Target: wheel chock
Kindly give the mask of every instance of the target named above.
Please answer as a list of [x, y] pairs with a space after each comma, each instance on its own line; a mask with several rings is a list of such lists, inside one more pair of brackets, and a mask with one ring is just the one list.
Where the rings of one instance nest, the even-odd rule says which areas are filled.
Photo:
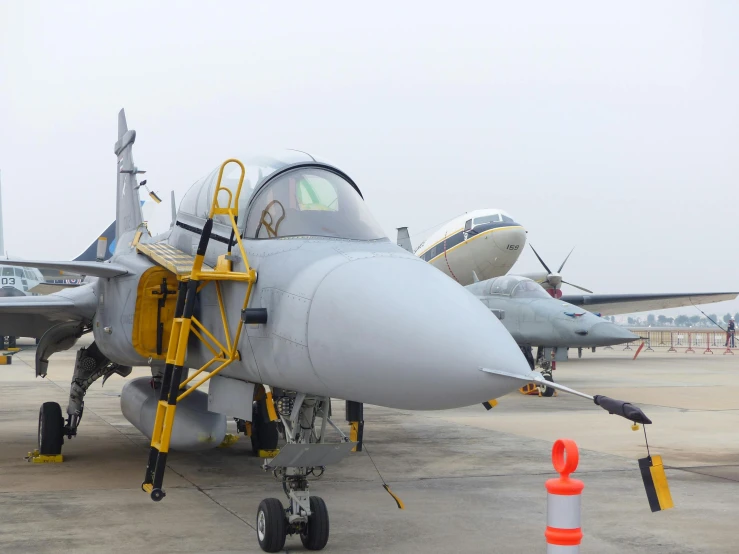
[[63, 463], [63, 454], [53, 455], [40, 455], [38, 448], [33, 451], [28, 453], [29, 454], [25, 457], [26, 461], [33, 463]]
[[540, 390], [536, 384], [532, 383], [528, 383], [519, 389], [519, 392], [524, 395], [532, 395], [541, 396]]
[[227, 433], [224, 437], [223, 441], [222, 441], [218, 447], [219, 448], [227, 448], [231, 446], [237, 442], [239, 438], [238, 436], [233, 434]]
[[13, 352], [13, 353], [21, 351], [21, 348], [19, 347], [13, 347], [11, 348], [7, 348], [6, 351], [9, 352]]
[[263, 458], [274, 458], [278, 455], [280, 451], [279, 449], [271, 450], [260, 450], [262, 449], [258, 450], [258, 457]]
[[12, 355], [0, 355], [0, 365], [11, 365], [12, 363]]

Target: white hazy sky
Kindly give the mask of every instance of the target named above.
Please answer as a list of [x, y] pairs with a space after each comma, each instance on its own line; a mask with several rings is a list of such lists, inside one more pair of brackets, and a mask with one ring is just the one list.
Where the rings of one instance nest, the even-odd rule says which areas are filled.
[[[413, 234], [467, 211], [485, 207], [506, 208], [529, 232], [529, 238], [550, 266], [558, 266], [572, 246], [577, 247], [565, 270], [565, 278], [599, 292], [671, 292], [739, 289], [737, 256], [739, 148], [739, 10], [738, 2], [486, 2], [422, 3], [375, 2], [365, 5], [344, 2], [46, 2], [0, 0], [0, 153], [6, 250], [26, 258], [67, 259], [79, 253], [114, 218], [116, 112], [125, 106], [130, 127], [138, 131], [134, 155], [153, 189], [165, 197], [174, 189], [179, 200], [191, 183], [227, 157], [285, 147], [302, 149], [333, 161], [356, 179], [377, 219], [393, 239], [396, 226], [409, 225]], [[536, 271], [539, 263], [527, 249], [514, 269]], [[168, 198], [154, 216], [154, 227], [166, 227], [169, 217]], [[738, 302], [712, 310], [739, 309]]]

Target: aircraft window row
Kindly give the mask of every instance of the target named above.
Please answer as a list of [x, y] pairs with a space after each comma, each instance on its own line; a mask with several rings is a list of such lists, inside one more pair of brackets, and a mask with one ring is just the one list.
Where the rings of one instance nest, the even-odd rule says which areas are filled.
[[438, 256], [444, 253], [445, 249], [448, 250], [464, 241], [464, 236], [463, 232], [459, 232], [446, 238], [446, 240], [439, 243], [430, 249], [421, 256], [425, 261], [429, 261]]
[[14, 275], [13, 268], [11, 267], [3, 267], [2, 272], [2, 276], [6, 276], [5, 277]]

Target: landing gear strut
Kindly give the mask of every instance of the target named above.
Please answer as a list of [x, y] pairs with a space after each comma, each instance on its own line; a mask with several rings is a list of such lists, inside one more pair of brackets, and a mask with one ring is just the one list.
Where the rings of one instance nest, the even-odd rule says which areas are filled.
[[84, 397], [89, 387], [97, 380], [102, 377], [104, 382], [112, 375], [116, 373], [124, 377], [131, 373], [132, 367], [118, 365], [107, 359], [94, 343], [88, 348], [82, 348], [78, 351], [75, 365], [75, 369], [70, 389], [69, 401], [67, 410], [68, 417], [65, 424], [60, 405], [54, 402], [43, 403], [40, 410], [38, 430], [39, 453], [43, 455], [60, 455], [65, 436], [70, 439], [77, 434], [77, 429], [81, 420], [84, 408]]
[[[545, 348], [539, 346], [537, 349], [536, 363], [541, 369], [541, 373], [545, 380], [550, 382], [554, 382], [552, 373], [556, 368], [556, 363], [554, 359], [555, 353], [554, 349], [551, 350], [551, 360], [547, 360], [545, 354]], [[547, 386], [540, 386], [540, 392], [542, 397], [552, 397], [555, 393], [555, 389]]]
[[[358, 444], [351, 441], [330, 421], [330, 402], [329, 398], [307, 396], [302, 393], [275, 391], [279, 395], [273, 400], [281, 423], [280, 429], [287, 443], [275, 458], [265, 460], [264, 469], [271, 470], [276, 478], [281, 480], [287, 500], [287, 508], [276, 498], [266, 499], [260, 503], [257, 513], [257, 530], [260, 547], [267, 552], [276, 552], [282, 550], [287, 535], [299, 534], [305, 548], [311, 550], [321, 550], [326, 546], [329, 536], [329, 516], [325, 502], [319, 497], [310, 495], [308, 477], [318, 478], [323, 474], [325, 466], [340, 461]], [[327, 423], [337, 430], [343, 438], [341, 443], [325, 443], [324, 439]]]

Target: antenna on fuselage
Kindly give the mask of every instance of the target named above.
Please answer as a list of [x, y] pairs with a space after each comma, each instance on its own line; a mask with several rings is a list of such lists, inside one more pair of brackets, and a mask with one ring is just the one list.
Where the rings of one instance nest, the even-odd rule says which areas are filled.
[[170, 226], [171, 228], [175, 226], [177, 217], [177, 211], [176, 206], [175, 193], [172, 189], [171, 194], [171, 224]]

